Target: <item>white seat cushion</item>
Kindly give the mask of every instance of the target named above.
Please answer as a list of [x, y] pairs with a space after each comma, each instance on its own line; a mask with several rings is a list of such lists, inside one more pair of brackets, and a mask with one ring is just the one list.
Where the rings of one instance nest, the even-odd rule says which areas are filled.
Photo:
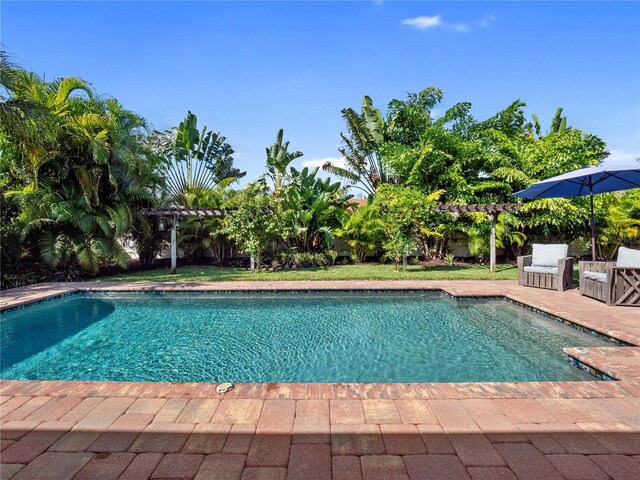
[[588, 271], [584, 271], [583, 274], [584, 278], [585, 278], [597, 281], [602, 283], [606, 283], [606, 273], [594, 272]]
[[525, 266], [524, 269], [525, 272], [534, 273], [552, 274], [557, 275], [558, 271], [558, 267], [557, 266], [553, 267], [543, 266], [537, 266], [531, 265], [533, 266]]
[[568, 249], [568, 245], [564, 244], [533, 244], [532, 257], [532, 266], [545, 267], [558, 267], [558, 261], [563, 258], [567, 258]]
[[637, 250], [624, 247], [619, 247], [616, 265], [617, 267], [628, 268], [640, 268], [640, 250]]

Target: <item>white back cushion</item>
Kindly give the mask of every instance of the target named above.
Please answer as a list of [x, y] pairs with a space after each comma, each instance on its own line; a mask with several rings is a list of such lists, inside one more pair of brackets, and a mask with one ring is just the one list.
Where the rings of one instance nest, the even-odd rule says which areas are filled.
[[624, 247], [620, 247], [618, 251], [616, 266], [626, 268], [640, 268], [640, 250], [637, 250]]
[[532, 266], [553, 267], [557, 267], [560, 259], [567, 257], [568, 249], [568, 245], [564, 244], [533, 244], [532, 261]]

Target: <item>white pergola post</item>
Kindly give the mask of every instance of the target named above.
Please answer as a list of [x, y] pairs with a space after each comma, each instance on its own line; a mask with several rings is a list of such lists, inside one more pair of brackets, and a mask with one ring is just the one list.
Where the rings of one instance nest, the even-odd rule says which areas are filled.
[[488, 216], [491, 223], [490, 246], [490, 268], [491, 272], [496, 272], [496, 228], [497, 216], [498, 216], [497, 212], [489, 212]]
[[171, 233], [171, 274], [176, 274], [177, 264], [177, 219], [178, 217], [174, 215], [172, 218]]
[[222, 217], [227, 213], [222, 210], [206, 208], [204, 209], [196, 209], [186, 208], [182, 206], [177, 207], [161, 208], [143, 208], [143, 215], [160, 217], [160, 222], [159, 229], [164, 231], [165, 225], [165, 220], [171, 221], [171, 235], [170, 233], [171, 244], [170, 248], [171, 252], [171, 266], [170, 273], [175, 275], [177, 267], [177, 223], [179, 217], [195, 216], [202, 217], [207, 216]]

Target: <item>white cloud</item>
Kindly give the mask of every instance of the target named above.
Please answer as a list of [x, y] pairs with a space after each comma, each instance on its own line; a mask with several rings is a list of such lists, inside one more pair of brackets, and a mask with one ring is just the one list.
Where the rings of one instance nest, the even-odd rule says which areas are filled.
[[610, 155], [606, 158], [604, 162], [610, 165], [619, 164], [631, 164], [635, 163], [635, 160], [640, 157], [640, 153], [626, 152], [614, 149], [610, 149]]
[[487, 14], [478, 20], [466, 22], [449, 22], [442, 20], [441, 15], [427, 16], [421, 16], [413, 18], [409, 18], [402, 20], [402, 24], [410, 26], [421, 30], [425, 29], [438, 27], [462, 33], [470, 32], [478, 28], [485, 28], [490, 26], [495, 20], [495, 14]]
[[418, 29], [424, 29], [436, 27], [441, 25], [441, 18], [439, 14], [434, 16], [421, 16], [413, 18], [404, 19], [402, 22], [404, 25], [408, 25], [414, 27]]
[[457, 32], [467, 32], [471, 31], [470, 27], [466, 24], [462, 23], [456, 23], [458, 24], [453, 24], [449, 27], [451, 28]]
[[345, 167], [344, 157], [313, 157], [312, 159], [306, 160], [302, 162], [302, 166], [312, 168], [318, 167], [322, 168], [325, 163], [330, 162], [335, 166], [343, 168]]
[[495, 20], [495, 15], [493, 14], [486, 14], [485, 16], [480, 19], [477, 23], [478, 27], [485, 28], [491, 25]]

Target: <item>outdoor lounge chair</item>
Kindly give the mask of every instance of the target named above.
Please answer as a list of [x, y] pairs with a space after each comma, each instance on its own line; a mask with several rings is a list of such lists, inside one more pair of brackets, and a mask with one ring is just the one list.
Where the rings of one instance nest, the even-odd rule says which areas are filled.
[[574, 261], [572, 257], [567, 257], [568, 249], [568, 245], [564, 244], [533, 244], [532, 255], [518, 257], [519, 285], [562, 291], [572, 286], [573, 282], [572, 278]]
[[623, 247], [619, 247], [618, 253], [616, 262], [595, 262], [585, 261], [579, 263], [580, 279], [580, 293], [604, 302], [608, 305], [640, 306], [640, 251]]

